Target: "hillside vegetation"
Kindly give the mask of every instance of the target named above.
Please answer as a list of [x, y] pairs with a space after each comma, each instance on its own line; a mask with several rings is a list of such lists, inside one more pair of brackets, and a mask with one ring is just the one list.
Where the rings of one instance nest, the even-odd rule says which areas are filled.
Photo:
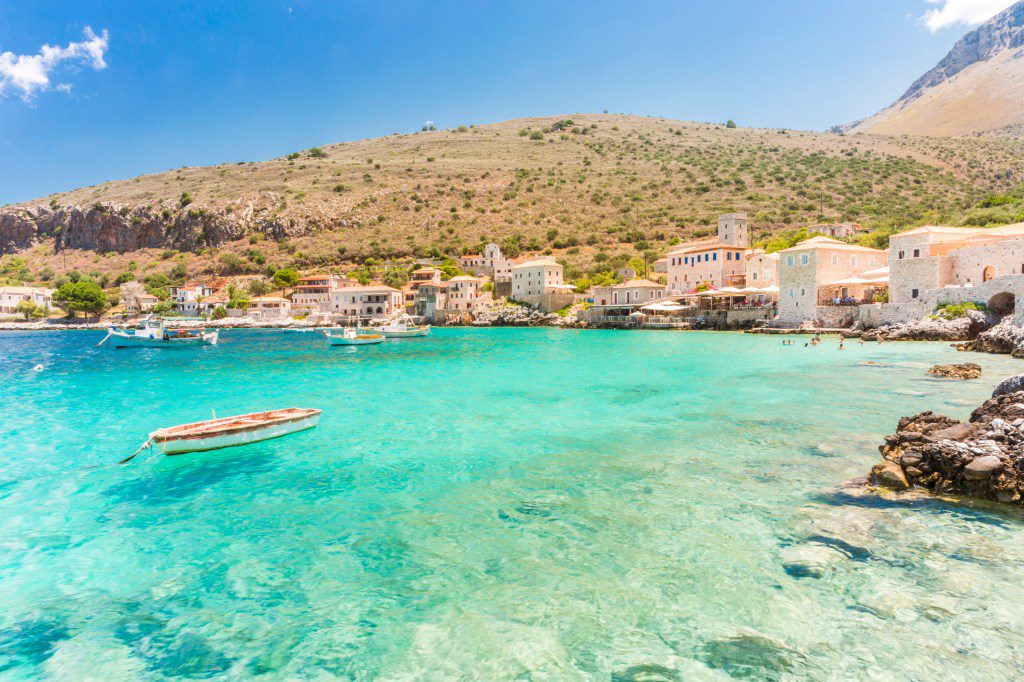
[[[39, 224], [38, 212], [48, 213], [55, 228], [40, 229], [35, 242], [0, 261], [0, 277], [30, 281], [51, 279], [71, 271], [112, 279], [127, 272], [191, 277], [201, 275], [267, 275], [280, 268], [348, 270], [370, 259], [402, 263], [413, 258], [454, 256], [495, 240], [511, 253], [550, 252], [568, 264], [570, 280], [636, 258], [652, 260], [677, 241], [710, 234], [718, 213], [747, 211], [755, 239], [765, 240], [815, 222], [854, 220], [878, 230], [866, 240], [882, 246], [889, 231], [927, 223], [1002, 223], [1023, 220], [1024, 143], [1016, 137], [920, 138], [751, 129], [612, 114], [574, 114], [405, 134], [313, 148], [268, 161], [185, 168], [76, 190], [0, 210]], [[107, 234], [146, 223], [151, 246], [119, 251]], [[74, 227], [79, 238], [95, 226], [91, 249], [67, 248], [69, 207], [77, 209]], [[187, 241], [181, 226], [192, 226]]]

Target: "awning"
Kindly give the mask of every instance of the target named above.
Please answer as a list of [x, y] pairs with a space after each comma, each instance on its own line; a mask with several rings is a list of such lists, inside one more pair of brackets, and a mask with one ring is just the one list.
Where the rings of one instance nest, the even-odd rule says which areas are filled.
[[687, 309], [692, 307], [669, 301], [667, 302], [658, 302], [649, 304], [641, 307], [640, 310], [660, 312], [673, 312]]

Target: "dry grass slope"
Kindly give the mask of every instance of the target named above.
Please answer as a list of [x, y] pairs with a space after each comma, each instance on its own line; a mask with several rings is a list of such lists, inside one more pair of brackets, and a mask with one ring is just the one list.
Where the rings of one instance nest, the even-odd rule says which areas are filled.
[[[756, 238], [817, 221], [856, 220], [884, 230], [930, 222], [959, 222], [987, 196], [1012, 191], [1024, 173], [1024, 144], [1017, 138], [920, 138], [735, 128], [637, 116], [572, 114], [393, 136], [332, 145], [262, 162], [185, 168], [52, 195], [30, 204], [148, 206], [168, 212], [203, 211], [284, 221], [291, 226], [287, 240], [271, 240], [254, 228], [244, 239], [232, 243], [212, 244], [188, 254], [149, 249], [128, 253], [54, 252], [52, 241], [25, 252], [29, 275], [70, 270], [116, 274], [135, 264], [141, 272], [167, 271], [181, 262], [190, 275], [253, 272], [290, 265], [303, 269], [341, 269], [368, 257], [397, 259], [459, 253], [493, 240], [522, 251], [552, 252], [570, 264], [572, 273], [599, 268], [615, 256], [661, 255], [672, 241], [707, 233], [719, 212], [744, 211], [750, 215]], [[185, 208], [180, 200], [186, 193], [194, 201]]]

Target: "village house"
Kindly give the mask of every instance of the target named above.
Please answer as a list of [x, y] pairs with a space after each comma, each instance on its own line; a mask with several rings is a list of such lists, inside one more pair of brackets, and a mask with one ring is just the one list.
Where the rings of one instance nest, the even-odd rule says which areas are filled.
[[832, 238], [842, 240], [853, 236], [859, 232], [865, 231], [860, 224], [851, 222], [845, 222], [838, 224], [818, 224], [809, 226], [807, 229], [808, 234], [820, 234]]
[[560, 309], [572, 303], [574, 287], [563, 282], [563, 266], [550, 257], [541, 257], [522, 262], [511, 267], [511, 287], [510, 298], [548, 312]]
[[859, 319], [858, 305], [872, 302], [877, 295], [885, 291], [888, 281], [884, 268], [888, 254], [879, 250], [846, 243], [823, 236], [815, 236], [779, 253], [779, 298], [778, 321], [797, 324], [807, 321], [819, 321], [826, 326], [837, 326], [848, 318]]
[[638, 306], [666, 297], [668, 293], [666, 286], [646, 279], [632, 279], [628, 281], [610, 286], [594, 286], [593, 307], [613, 307], [633, 309]]
[[477, 304], [480, 297], [483, 282], [480, 278], [464, 275], [451, 278], [448, 282], [447, 296], [448, 300], [448, 307], [454, 310], [470, 310]]
[[207, 285], [191, 282], [181, 286], [173, 286], [169, 288], [170, 300], [172, 307], [179, 315], [187, 317], [197, 317], [200, 313], [200, 301], [214, 293], [214, 289]]
[[410, 279], [402, 288], [407, 306], [411, 306], [415, 304], [416, 293], [423, 284], [434, 283], [442, 281], [443, 272], [439, 269], [434, 267], [422, 267], [412, 271]]
[[321, 274], [301, 277], [293, 289], [291, 305], [293, 311], [312, 312], [320, 312], [327, 311], [331, 304], [331, 293], [346, 287], [358, 286], [358, 282], [335, 274]]
[[39, 287], [11, 286], [2, 286], [0, 290], [0, 314], [13, 314], [17, 312], [17, 305], [23, 301], [29, 301], [47, 311], [52, 309], [52, 298], [55, 290]]
[[692, 290], [702, 284], [716, 289], [727, 286], [740, 286], [744, 284], [749, 241], [747, 218], [742, 212], [718, 216], [717, 237], [684, 243], [674, 247], [668, 252], [666, 270], [669, 290], [680, 293]]
[[389, 318], [405, 310], [405, 294], [400, 290], [381, 284], [375, 285], [361, 285], [345, 287], [331, 293], [330, 312], [342, 316], [362, 319]]
[[249, 314], [261, 320], [282, 320], [289, 316], [291, 304], [287, 299], [276, 296], [266, 296], [262, 297], [257, 297], [252, 299]]
[[888, 257], [890, 283], [888, 304], [881, 313], [883, 321], [906, 321], [932, 314], [938, 305], [971, 302], [983, 304], [1001, 314], [1014, 313], [1017, 321], [1024, 321], [1024, 223], [992, 228], [972, 228], [928, 226], [911, 229], [891, 236]]

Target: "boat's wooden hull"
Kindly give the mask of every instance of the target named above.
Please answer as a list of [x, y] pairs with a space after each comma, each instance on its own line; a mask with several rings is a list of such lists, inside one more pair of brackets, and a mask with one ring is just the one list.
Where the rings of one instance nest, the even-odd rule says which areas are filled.
[[225, 433], [185, 435], [177, 435], [169, 433], [170, 429], [154, 432], [151, 437], [156, 448], [168, 455], [176, 455], [190, 452], [205, 451], [243, 445], [276, 438], [312, 428], [317, 426], [321, 412], [313, 409], [310, 414], [301, 415], [294, 419], [279, 421], [266, 425], [257, 424], [249, 428], [235, 429]]
[[333, 346], [353, 346], [370, 345], [382, 343], [385, 338], [379, 334], [369, 335], [361, 335], [354, 338], [346, 338], [342, 336], [325, 333], [328, 343]]
[[416, 329], [403, 331], [394, 330], [390, 331], [385, 329], [379, 329], [378, 333], [382, 334], [385, 338], [408, 338], [425, 337], [429, 335], [429, 328], [420, 328]]
[[182, 347], [204, 345], [217, 345], [219, 331], [213, 332], [205, 332], [197, 336], [179, 337], [171, 336], [166, 339], [155, 336], [141, 336], [111, 332], [110, 337], [111, 344], [116, 348], [141, 347], [159, 347], [163, 348], [174, 347]]

